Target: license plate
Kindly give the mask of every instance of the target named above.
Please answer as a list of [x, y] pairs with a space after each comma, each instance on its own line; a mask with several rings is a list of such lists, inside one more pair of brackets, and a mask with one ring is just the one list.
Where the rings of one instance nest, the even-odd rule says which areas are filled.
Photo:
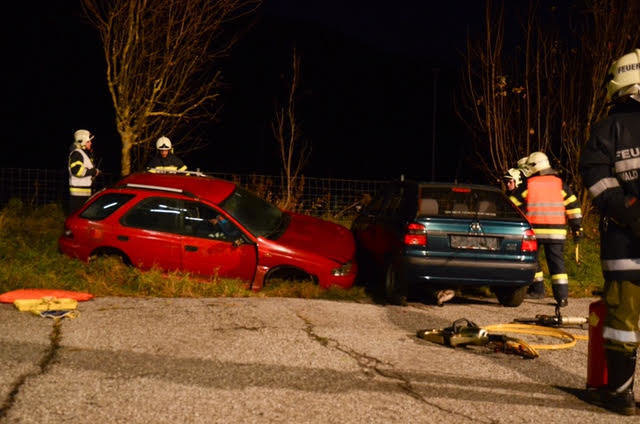
[[450, 238], [451, 247], [454, 248], [464, 249], [487, 250], [499, 250], [499, 238], [495, 237], [477, 236], [471, 236], [451, 235]]

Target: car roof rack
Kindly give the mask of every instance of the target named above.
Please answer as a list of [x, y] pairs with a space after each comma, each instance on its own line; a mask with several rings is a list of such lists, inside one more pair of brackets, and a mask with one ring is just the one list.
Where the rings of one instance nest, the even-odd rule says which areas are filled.
[[182, 194], [194, 198], [198, 198], [194, 194], [188, 191], [183, 190], [179, 188], [161, 186], [144, 184], [134, 183], [127, 183], [116, 187], [121, 188], [135, 188], [152, 190], [161, 191], [165, 191]]
[[202, 172], [198, 169], [194, 171], [192, 170], [163, 170], [151, 171], [147, 171], [145, 172], [150, 172], [156, 174], [171, 174], [182, 175], [193, 176], [208, 177], [208, 175]]

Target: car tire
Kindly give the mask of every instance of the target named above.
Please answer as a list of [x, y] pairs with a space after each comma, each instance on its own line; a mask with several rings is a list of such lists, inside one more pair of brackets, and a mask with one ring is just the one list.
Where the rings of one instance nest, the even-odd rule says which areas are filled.
[[523, 286], [521, 287], [494, 287], [493, 290], [500, 304], [506, 307], [516, 307], [522, 304], [524, 300], [528, 286]]
[[402, 276], [392, 264], [388, 264], [385, 273], [384, 290], [386, 301], [391, 304], [395, 305], [406, 306], [407, 304], [407, 298], [408, 292], [407, 285]]

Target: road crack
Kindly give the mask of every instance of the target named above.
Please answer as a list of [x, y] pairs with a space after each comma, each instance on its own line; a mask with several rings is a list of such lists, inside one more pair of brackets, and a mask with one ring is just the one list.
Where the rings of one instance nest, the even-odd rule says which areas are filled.
[[46, 373], [54, 359], [60, 347], [61, 331], [61, 319], [54, 319], [52, 330], [49, 336], [50, 344], [43, 356], [38, 363], [38, 370], [24, 374], [16, 379], [6, 399], [0, 407], [0, 419], [4, 418], [15, 403], [15, 400], [20, 391], [21, 387], [25, 384], [28, 379], [32, 377], [37, 377]]
[[496, 421], [483, 420], [449, 409], [445, 408], [435, 403], [431, 402], [418, 392], [412, 383], [411, 380], [400, 372], [394, 370], [394, 365], [369, 355], [362, 353], [343, 345], [335, 339], [321, 336], [315, 332], [315, 326], [310, 320], [298, 313], [297, 317], [305, 323], [305, 331], [310, 339], [315, 341], [325, 347], [339, 351], [354, 359], [358, 365], [367, 376], [377, 375], [383, 378], [396, 381], [399, 388], [409, 396], [424, 404], [441, 411], [447, 413], [475, 422], [480, 422], [490, 424]]

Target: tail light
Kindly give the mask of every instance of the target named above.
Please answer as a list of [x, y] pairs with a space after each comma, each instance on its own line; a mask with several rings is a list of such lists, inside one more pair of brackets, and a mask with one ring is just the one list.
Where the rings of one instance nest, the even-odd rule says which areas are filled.
[[413, 222], [413, 223], [408, 224], [404, 238], [404, 244], [408, 246], [427, 246], [427, 234], [426, 227], [421, 224]]
[[534, 252], [538, 250], [538, 246], [534, 231], [530, 229], [526, 229], [522, 240], [521, 249], [522, 252]]

